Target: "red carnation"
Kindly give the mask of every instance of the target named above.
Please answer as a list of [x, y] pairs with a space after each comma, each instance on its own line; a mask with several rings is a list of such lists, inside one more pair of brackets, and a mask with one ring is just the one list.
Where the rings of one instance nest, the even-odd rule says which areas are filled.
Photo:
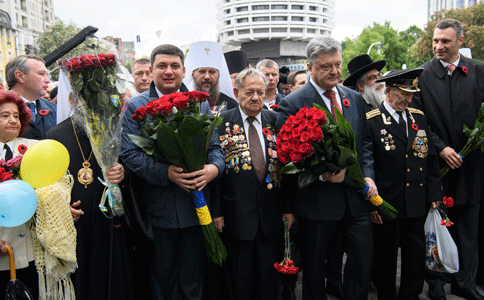
[[455, 224], [447, 218], [445, 219], [441, 219], [441, 225], [449, 227]]
[[448, 208], [454, 206], [454, 201], [452, 197], [450, 197], [444, 196], [443, 198], [443, 202], [445, 206], [446, 207]]

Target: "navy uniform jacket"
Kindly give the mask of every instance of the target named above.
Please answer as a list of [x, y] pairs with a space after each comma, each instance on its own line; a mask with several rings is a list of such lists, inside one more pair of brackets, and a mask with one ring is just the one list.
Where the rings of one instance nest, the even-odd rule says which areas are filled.
[[[123, 128], [122, 141], [122, 149], [120, 157], [127, 168], [141, 178], [143, 183], [140, 189], [140, 198], [146, 202], [150, 218], [154, 227], [165, 228], [184, 228], [198, 225], [199, 221], [197, 217], [192, 195], [168, 179], [168, 169], [170, 164], [162, 161], [156, 157], [147, 155], [144, 151], [131, 141], [127, 134], [140, 135], [141, 124], [131, 117], [137, 109], [147, 104], [151, 101], [159, 98], [155, 88], [154, 83], [151, 83], [150, 90], [144, 92], [138, 96], [128, 100], [126, 111], [122, 123]], [[218, 130], [216, 128], [209, 145], [207, 155], [207, 164], [215, 164], [219, 169], [219, 178], [223, 172], [225, 166], [223, 156], [223, 152], [220, 146]], [[208, 103], [204, 102], [201, 106], [201, 112], [206, 114], [211, 115]], [[208, 186], [203, 190], [206, 201], [210, 204], [210, 194]], [[182, 91], [188, 91], [183, 84], [180, 89]]]
[[411, 108], [406, 109], [408, 137], [390, 115], [382, 103], [379, 108], [366, 114], [367, 122], [366, 133], [363, 139], [363, 164], [362, 168], [364, 176], [372, 178], [375, 182], [380, 196], [398, 210], [398, 217], [418, 217], [425, 215], [425, 202], [442, 201], [441, 188], [441, 180], [438, 161], [434, 146], [428, 135], [427, 119], [422, 111]]
[[56, 113], [56, 104], [48, 101], [40, 97], [36, 102], [36, 117], [35, 122], [31, 121], [28, 125], [28, 130], [21, 135], [21, 137], [32, 139], [44, 139], [47, 132], [49, 130], [57, 124]]

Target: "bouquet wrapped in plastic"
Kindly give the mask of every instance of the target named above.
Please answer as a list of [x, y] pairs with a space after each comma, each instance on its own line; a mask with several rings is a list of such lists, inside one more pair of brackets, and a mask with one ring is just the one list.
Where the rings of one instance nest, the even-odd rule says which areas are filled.
[[104, 180], [99, 179], [106, 187], [101, 200], [100, 208], [106, 215], [108, 208], [104, 205], [107, 201], [113, 215], [123, 215], [122, 195], [118, 185], [113, 185], [107, 177], [108, 170], [117, 163], [121, 148], [121, 120], [123, 111], [119, 95], [125, 91], [125, 82], [117, 76], [119, 66], [115, 54], [100, 54], [95, 56], [86, 54], [72, 59], [59, 61], [59, 65], [64, 72], [69, 72], [70, 81], [76, 102], [85, 119], [87, 134], [91, 143], [92, 149], [98, 163], [102, 169]]
[[[475, 122], [474, 129], [471, 130], [465, 123], [463, 127], [463, 131], [468, 139], [464, 148], [457, 154], [462, 158], [463, 158], [475, 150], [479, 149], [484, 153], [484, 102], [478, 112], [478, 117]], [[451, 168], [447, 165], [440, 170], [441, 174], [441, 177], [445, 176], [450, 169]]]
[[[169, 163], [182, 168], [186, 172], [190, 173], [203, 169], [206, 161], [208, 147], [215, 128], [221, 124], [222, 118], [217, 115], [207, 115], [199, 112], [199, 105], [210, 97], [207, 93], [194, 91], [195, 92], [179, 92], [165, 95], [136, 110], [132, 117], [143, 125], [139, 136], [135, 135], [129, 135], [131, 140], [149, 155], [154, 155]], [[220, 265], [227, 255], [226, 250], [217, 232], [205, 200], [203, 192], [199, 191], [192, 191], [195, 207], [203, 233], [205, 248], [210, 259]], [[150, 121], [146, 120], [150, 116]]]
[[[306, 187], [317, 179], [325, 172], [331, 172], [336, 173], [345, 168], [347, 169], [345, 177], [342, 183], [357, 189], [366, 196], [369, 188], [364, 179], [357, 157], [354, 131], [351, 126], [344, 118], [340, 111], [336, 108], [337, 124], [328, 112], [315, 103], [313, 108], [302, 107], [296, 115], [288, 117], [277, 137], [277, 151], [280, 162], [286, 165], [281, 169], [281, 174], [298, 174], [298, 184], [300, 188]], [[395, 218], [398, 211], [378, 195], [368, 199], [377, 209], [380, 215], [388, 220]]]

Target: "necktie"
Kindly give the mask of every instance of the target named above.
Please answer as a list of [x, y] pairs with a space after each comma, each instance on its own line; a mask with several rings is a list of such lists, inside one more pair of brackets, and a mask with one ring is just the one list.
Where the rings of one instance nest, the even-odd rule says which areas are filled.
[[6, 149], [5, 161], [9, 162], [7, 161], [11, 159], [12, 159], [13, 155], [13, 154], [10, 148], [7, 144], [4, 144], [4, 149]]
[[35, 123], [36, 114], [35, 113], [35, 102], [27, 102], [27, 104], [31, 111], [32, 121], [33, 122]]
[[265, 173], [265, 162], [262, 148], [258, 133], [253, 123], [256, 117], [248, 117], [247, 119], [249, 123], [249, 147], [250, 153], [252, 160], [252, 164], [257, 174], [259, 181], [262, 181]]
[[336, 114], [335, 106], [337, 107], [340, 112], [341, 113], [342, 113], [341, 108], [339, 105], [338, 101], [337, 103], [335, 92], [332, 90], [327, 90], [322, 94], [325, 96], [329, 99], [330, 99], [331, 105], [331, 114], [332, 114], [334, 119], [337, 121]]
[[446, 68], [449, 72], [450, 70], [450, 75], [451, 77], [453, 72], [456, 68], [456, 66], [454, 64], [450, 64], [446, 66]]
[[399, 126], [403, 131], [405, 134], [406, 136], [407, 134], [407, 124], [403, 117], [403, 112], [401, 111], [397, 111], [397, 113], [399, 116], [399, 123], [398, 121]]

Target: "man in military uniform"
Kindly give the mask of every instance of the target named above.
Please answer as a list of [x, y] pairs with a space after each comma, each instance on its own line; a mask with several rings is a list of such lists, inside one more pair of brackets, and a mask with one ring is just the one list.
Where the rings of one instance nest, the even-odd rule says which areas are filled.
[[[379, 299], [419, 299], [424, 283], [425, 249], [424, 225], [425, 221], [425, 202], [438, 202], [441, 198], [441, 181], [437, 157], [434, 146], [427, 136], [428, 128], [426, 116], [419, 110], [407, 107], [411, 102], [413, 93], [418, 91], [418, 77], [423, 69], [392, 71], [387, 75], [376, 80], [376, 82], [386, 82], [385, 93], [386, 99], [378, 108], [367, 113], [367, 128], [363, 140], [363, 172], [365, 177], [374, 180], [380, 196], [399, 211], [395, 219], [383, 221], [376, 211], [372, 213], [372, 221], [377, 224], [374, 230], [374, 282], [377, 286]], [[401, 246], [401, 282], [398, 294], [396, 288], [397, 255], [399, 246]]]

